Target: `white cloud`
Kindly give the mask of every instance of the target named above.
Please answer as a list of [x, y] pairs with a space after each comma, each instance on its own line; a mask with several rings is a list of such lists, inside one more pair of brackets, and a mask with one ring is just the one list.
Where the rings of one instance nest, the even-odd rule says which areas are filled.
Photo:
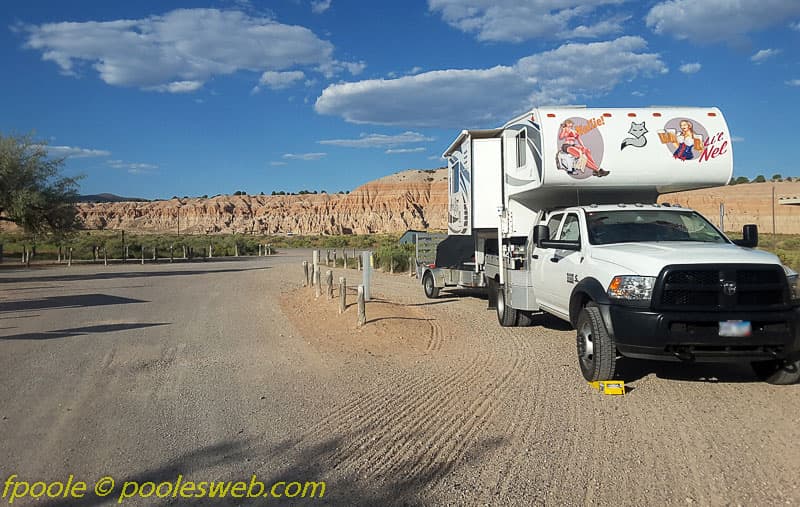
[[800, 31], [800, 21], [790, 24], [790, 28], [796, 31]]
[[424, 152], [426, 148], [420, 147], [415, 148], [397, 148], [384, 150], [386, 154], [396, 154], [413, 153]]
[[329, 9], [331, 5], [331, 0], [312, 0], [311, 5], [312, 13], [319, 14], [323, 13]]
[[687, 74], [691, 74], [699, 72], [703, 66], [699, 63], [688, 63], [680, 66], [679, 68], [680, 72]]
[[647, 44], [641, 37], [622, 37], [612, 41], [583, 44], [566, 44], [556, 49], [522, 58], [513, 66], [498, 66], [487, 69], [453, 69], [433, 71], [392, 79], [377, 79], [329, 85], [315, 102], [315, 110], [321, 114], [338, 115], [351, 122], [401, 126], [474, 127], [493, 125], [536, 104], [541, 105], [573, 102], [578, 97], [590, 97], [608, 93], [622, 81], [629, 81], [638, 77], [668, 72], [658, 53], [645, 53]]
[[263, 85], [275, 90], [288, 88], [294, 84], [294, 83], [305, 79], [305, 74], [301, 71], [289, 71], [285, 72], [267, 71], [264, 72], [259, 80], [259, 84]]
[[730, 0], [666, 0], [652, 7], [645, 18], [647, 26], [657, 34], [670, 35], [677, 39], [687, 39], [697, 44], [729, 41], [739, 39], [752, 32], [756, 32], [773, 25], [784, 23], [786, 19], [800, 14], [800, 2], [781, 0], [738, 1]]
[[303, 160], [305, 161], [318, 160], [327, 156], [327, 153], [321, 153], [317, 152], [315, 153], [305, 153], [299, 154], [287, 153], [282, 155], [283, 159], [296, 160]]
[[427, 137], [420, 133], [409, 131], [395, 135], [373, 134], [362, 134], [358, 139], [337, 139], [323, 140], [319, 141], [320, 144], [354, 148], [378, 148], [395, 146], [422, 142], [433, 141], [435, 138]]
[[249, 15], [243, 12], [212, 9], [177, 9], [162, 15], [130, 20], [49, 23], [25, 26], [16, 30], [26, 33], [25, 47], [41, 51], [43, 60], [55, 62], [63, 73], [77, 75], [88, 66], [98, 72], [100, 78], [109, 85], [138, 87], [143, 89], [176, 93], [196, 90], [213, 76], [230, 74], [240, 71], [281, 71], [304, 66], [332, 76], [346, 69], [363, 70], [363, 63], [338, 62], [333, 57], [334, 46], [304, 27], [279, 23], [268, 17]]
[[80, 158], [103, 157], [108, 157], [111, 153], [106, 150], [91, 149], [67, 146], [44, 146], [50, 156], [60, 158]]
[[440, 13], [446, 23], [466, 33], [475, 33], [479, 41], [491, 41], [519, 42], [535, 38], [590, 38], [623, 32], [622, 25], [630, 16], [597, 17], [598, 8], [606, 5], [622, 3], [626, 0], [428, 0], [429, 10]]
[[791, 80], [788, 80], [784, 82], [789, 86], [796, 86], [794, 87], [800, 86], [800, 79], [795, 79]]
[[731, 139], [732, 142], [736, 143], [740, 143], [745, 141], [746, 140], [742, 137], [738, 136], [732, 136]]
[[750, 57], [750, 60], [755, 63], [759, 64], [772, 57], [775, 56], [782, 51], [779, 49], [774, 49], [770, 48], [768, 49], [764, 49], [760, 50]]
[[281, 161], [274, 161], [270, 162], [271, 167], [272, 166], [283, 166], [287, 165], [287, 162]]
[[145, 163], [131, 163], [120, 160], [108, 160], [107, 162], [109, 166], [115, 169], [120, 169], [127, 170], [128, 173], [137, 175], [142, 174], [148, 174], [159, 168], [157, 165]]
[[202, 81], [176, 81], [168, 84], [155, 86], [147, 88], [146, 89], [160, 92], [179, 93], [186, 93], [195, 91], [204, 85]]

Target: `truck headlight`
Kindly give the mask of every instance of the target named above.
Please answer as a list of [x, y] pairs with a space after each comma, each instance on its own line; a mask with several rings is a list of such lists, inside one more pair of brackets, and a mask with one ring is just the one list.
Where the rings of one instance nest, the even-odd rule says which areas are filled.
[[632, 301], [649, 301], [652, 296], [653, 287], [656, 279], [655, 277], [632, 275], [620, 275], [613, 278], [609, 285], [607, 293], [610, 298]]
[[800, 275], [796, 273], [791, 275], [787, 275], [787, 280], [789, 287], [791, 302], [794, 304], [800, 304]]

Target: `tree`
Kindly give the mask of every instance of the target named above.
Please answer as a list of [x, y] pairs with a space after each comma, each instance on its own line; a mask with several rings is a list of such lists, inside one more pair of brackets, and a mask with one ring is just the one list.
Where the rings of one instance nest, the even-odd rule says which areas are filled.
[[774, 174], [771, 179], [773, 180], [771, 181], [782, 181], [782, 177], [781, 174], [777, 173], [778, 174]]
[[750, 181], [747, 177], [741, 176], [740, 176], [735, 179], [735, 184], [743, 184], [750, 183]]
[[757, 175], [753, 182], [759, 183], [767, 181], [766, 180], [766, 178], [762, 175]]
[[60, 236], [80, 228], [75, 205], [78, 197], [78, 178], [70, 178], [61, 174], [65, 158], [50, 158], [45, 144], [33, 140], [30, 135], [22, 136], [4, 136], [0, 133], [0, 220], [16, 223], [28, 234], [52, 234]]

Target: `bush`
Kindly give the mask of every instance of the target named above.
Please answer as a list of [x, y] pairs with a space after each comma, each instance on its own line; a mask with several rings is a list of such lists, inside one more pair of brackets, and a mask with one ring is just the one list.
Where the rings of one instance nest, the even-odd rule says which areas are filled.
[[407, 271], [409, 268], [409, 258], [414, 256], [414, 245], [408, 244], [401, 245], [394, 241], [385, 241], [379, 245], [374, 256], [376, 268], [380, 268], [386, 271], [391, 271], [393, 265], [394, 271]]

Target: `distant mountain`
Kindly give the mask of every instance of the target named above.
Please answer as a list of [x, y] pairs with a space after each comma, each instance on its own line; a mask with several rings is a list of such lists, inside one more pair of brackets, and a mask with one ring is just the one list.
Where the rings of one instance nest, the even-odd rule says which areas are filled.
[[100, 193], [102, 194], [85, 195], [81, 195], [78, 197], [78, 201], [84, 203], [103, 203], [126, 202], [149, 202], [147, 199], [131, 197], [124, 197], [109, 193]]

